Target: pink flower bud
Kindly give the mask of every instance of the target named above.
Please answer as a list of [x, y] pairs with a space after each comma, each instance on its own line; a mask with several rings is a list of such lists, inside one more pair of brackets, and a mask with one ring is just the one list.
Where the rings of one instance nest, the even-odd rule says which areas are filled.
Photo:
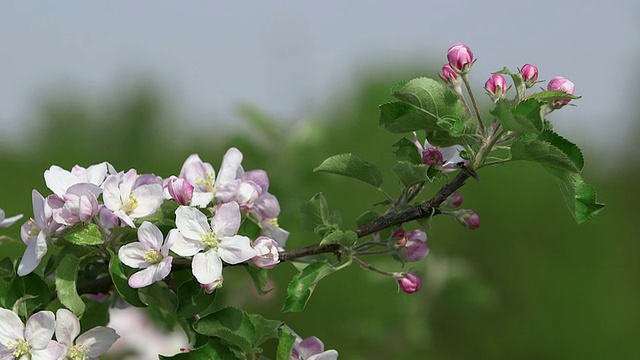
[[538, 69], [536, 66], [529, 64], [525, 64], [520, 71], [521, 74], [524, 80], [525, 84], [527, 88], [531, 88], [536, 82], [538, 78]]
[[461, 194], [456, 191], [455, 191], [440, 205], [445, 207], [456, 208], [460, 207], [463, 202], [463, 198]]
[[458, 79], [458, 75], [449, 64], [445, 64], [442, 68], [442, 73], [438, 73], [439, 77], [448, 84], [451, 85], [455, 85], [459, 83], [460, 82]]
[[460, 224], [471, 229], [477, 229], [480, 225], [480, 219], [478, 215], [472, 210], [468, 209], [464, 209], [456, 212], [455, 213], [456, 218]]
[[500, 74], [494, 74], [485, 82], [485, 89], [488, 93], [491, 98], [496, 102], [505, 96], [507, 89], [506, 79]]
[[189, 205], [193, 197], [194, 187], [186, 180], [182, 178], [178, 178], [174, 176], [172, 176], [165, 181], [165, 187], [170, 196], [181, 205]]
[[258, 267], [264, 269], [270, 269], [276, 266], [279, 262], [278, 243], [274, 240], [265, 236], [260, 236], [255, 240], [253, 244], [253, 249], [259, 254], [254, 257], [250, 260]]
[[465, 73], [469, 71], [472, 65], [474, 59], [472, 51], [465, 45], [461, 43], [455, 43], [448, 49], [447, 56], [448, 61], [450, 66], [456, 71], [461, 73]]
[[443, 164], [444, 160], [443, 154], [441, 152], [438, 148], [433, 147], [429, 147], [423, 151], [423, 163], [430, 166], [433, 165], [437, 167]]
[[419, 277], [412, 273], [406, 273], [402, 278], [398, 279], [398, 283], [401, 289], [406, 293], [410, 294], [418, 291], [421, 285], [421, 281]]
[[400, 248], [404, 251], [406, 259], [411, 262], [419, 261], [428, 255], [429, 251], [429, 248], [426, 243], [427, 237], [426, 233], [420, 229], [416, 229], [406, 234], [403, 230], [398, 230], [393, 234], [392, 238], [400, 238], [395, 244], [396, 247]]
[[[573, 95], [575, 90], [575, 85], [570, 81], [563, 77], [559, 76], [551, 79], [548, 84], [547, 88], [548, 90], [561, 91]], [[569, 103], [572, 100], [569, 98], [565, 98], [561, 99], [557, 99], [552, 102], [552, 105], [559, 108]]]

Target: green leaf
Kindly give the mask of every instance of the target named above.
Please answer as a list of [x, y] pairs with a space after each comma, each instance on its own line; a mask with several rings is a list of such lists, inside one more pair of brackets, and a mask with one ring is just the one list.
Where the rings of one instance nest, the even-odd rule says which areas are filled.
[[581, 96], [572, 95], [561, 91], [553, 90], [540, 91], [542, 92], [535, 93], [527, 97], [527, 99], [532, 99], [537, 100], [542, 102], [546, 102], [559, 99], [567, 99], [565, 98], [574, 99], [580, 99]]
[[90, 224], [76, 226], [64, 234], [64, 237], [68, 242], [76, 245], [87, 246], [103, 244], [104, 242], [102, 235], [97, 225], [92, 223], [88, 223]]
[[351, 245], [357, 240], [357, 236], [355, 232], [350, 230], [348, 231], [336, 230], [326, 235], [320, 243], [320, 245], [336, 244]]
[[585, 182], [580, 175], [576, 173], [563, 171], [553, 168], [545, 166], [546, 170], [555, 177], [560, 186], [563, 197], [568, 208], [578, 224], [585, 222], [596, 215], [604, 208], [605, 204], [597, 202], [597, 194], [595, 188]]
[[274, 289], [265, 289], [267, 283], [268, 277], [268, 270], [258, 268], [254, 266], [243, 266], [247, 271], [252, 279], [256, 290], [261, 297], [272, 291]]
[[466, 118], [465, 108], [457, 95], [452, 92], [446, 85], [439, 81], [424, 77], [409, 80], [405, 83], [396, 84], [392, 89], [392, 95], [398, 99], [414, 107], [424, 114], [426, 114], [426, 120], [421, 127], [412, 130], [423, 129], [431, 129], [435, 130], [434, 126], [439, 118], [451, 118], [462, 119]]
[[574, 163], [571, 158], [560, 149], [545, 141], [534, 140], [536, 141], [523, 142], [518, 140], [513, 143], [511, 147], [512, 160], [525, 160], [537, 162], [543, 165], [561, 170], [573, 172], [578, 172], [579, 168]]
[[294, 343], [295, 343], [296, 337], [291, 333], [287, 327], [284, 327], [284, 331], [280, 338], [277, 349], [276, 360], [289, 360]]
[[299, 312], [303, 310], [311, 296], [318, 282], [323, 278], [337, 270], [337, 269], [325, 262], [316, 262], [304, 268], [304, 269], [294, 276], [287, 289], [288, 296], [282, 310], [284, 312]]
[[326, 159], [324, 162], [314, 169], [314, 171], [321, 171], [340, 175], [360, 180], [376, 187], [380, 187], [383, 181], [382, 177], [382, 173], [378, 167], [363, 160], [351, 153], [335, 155]]
[[141, 299], [147, 306], [145, 309], [146, 314], [152, 319], [156, 326], [161, 325], [165, 331], [170, 332], [178, 325], [179, 321], [176, 312], [177, 297], [175, 293], [169, 289], [167, 285], [163, 282], [156, 282], [139, 290]]
[[447, 130], [452, 137], [459, 137], [465, 135], [465, 121], [461, 118], [446, 117], [442, 117], [437, 119], [437, 125], [443, 129]]
[[413, 142], [406, 138], [402, 138], [392, 145], [397, 148], [394, 152], [398, 161], [407, 161], [413, 164], [422, 164], [422, 159], [416, 146]]
[[111, 249], [107, 249], [110, 255], [109, 272], [115, 288], [122, 298], [131, 305], [137, 307], [146, 307], [147, 305], [141, 301], [137, 291], [131, 288], [128, 284], [128, 279], [124, 272], [123, 266], [115, 252]]
[[191, 279], [181, 284], [178, 288], [177, 296], [178, 298], [178, 304], [176, 312], [178, 317], [183, 318], [193, 317], [197, 315], [201, 316], [205, 316], [214, 311], [214, 302], [216, 293], [208, 294], [205, 292], [203, 287], [193, 277]]
[[18, 310], [18, 315], [24, 316], [28, 316], [35, 310], [44, 306], [50, 302], [50, 292], [46, 283], [35, 273], [31, 273], [25, 276], [20, 276], [16, 275], [13, 279], [6, 284], [0, 292], [0, 303], [4, 309], [12, 309], [15, 303], [21, 299], [23, 299]]
[[237, 347], [246, 354], [254, 354], [254, 342], [256, 338], [256, 331], [255, 327], [247, 313], [239, 309], [228, 307], [211, 314], [198, 320], [193, 326], [194, 330], [200, 334], [219, 338]]
[[448, 131], [441, 130], [439, 131], [431, 131], [426, 133], [426, 137], [431, 145], [438, 147], [445, 147], [462, 144], [461, 139], [457, 137], [452, 137]]
[[109, 315], [110, 301], [106, 301], [100, 302], [86, 298], [84, 298], [86, 308], [83, 315], [81, 319], [80, 318], [81, 329], [80, 333], [84, 333], [89, 330], [97, 326], [107, 326], [109, 319]]
[[317, 193], [314, 197], [301, 206], [301, 224], [304, 230], [316, 232], [322, 239], [326, 233], [339, 229], [342, 225], [342, 221], [339, 214], [329, 211], [328, 205], [324, 196], [322, 193]]
[[555, 147], [559, 149], [570, 158], [573, 163], [579, 172], [584, 166], [584, 158], [580, 149], [578, 146], [554, 132], [551, 130], [546, 130], [538, 136], [538, 140], [545, 141], [551, 144]]
[[218, 341], [211, 341], [199, 348], [190, 350], [188, 353], [182, 353], [171, 356], [167, 356], [159, 355], [159, 359], [164, 360], [172, 359], [179, 360], [209, 360], [213, 359], [218, 360], [237, 360], [237, 358], [228, 346]]
[[429, 168], [425, 164], [415, 165], [410, 163], [406, 161], [399, 161], [392, 167], [392, 171], [402, 183], [404, 185], [408, 187], [423, 181], [431, 181], [427, 174]]
[[393, 133], [406, 133], [419, 130], [441, 130], [437, 123], [437, 119], [424, 112], [412, 105], [401, 101], [396, 101], [379, 105], [380, 115], [379, 124], [380, 128]]
[[85, 305], [84, 303], [78, 294], [76, 284], [78, 269], [81, 259], [71, 254], [68, 254], [61, 259], [56, 270], [55, 284], [58, 297], [63, 305], [79, 317], [81, 317], [85, 310]]
[[542, 131], [543, 127], [541, 108], [543, 103], [539, 102], [536, 100], [526, 100], [518, 104], [515, 109], [511, 110], [509, 101], [505, 99], [498, 101], [495, 106], [490, 112], [502, 125], [506, 130], [513, 131], [519, 131], [525, 133], [534, 133], [538, 134]]
[[251, 239], [256, 239], [259, 235], [260, 237], [261, 229], [259, 225], [258, 225], [254, 222], [246, 218], [242, 221], [242, 222], [237, 234], [245, 236], [250, 238]]
[[278, 338], [279, 330], [283, 326], [283, 322], [278, 320], [269, 320], [258, 314], [248, 314], [249, 319], [253, 325], [255, 332], [255, 337], [252, 339], [254, 348], [256, 348], [262, 344], [266, 341], [270, 339]]

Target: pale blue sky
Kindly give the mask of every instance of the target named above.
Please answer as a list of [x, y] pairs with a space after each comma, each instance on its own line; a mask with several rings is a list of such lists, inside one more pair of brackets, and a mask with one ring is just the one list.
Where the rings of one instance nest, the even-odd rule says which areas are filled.
[[[39, 99], [56, 92], [76, 91], [90, 98], [98, 98], [139, 76], [152, 77], [174, 101], [176, 111], [201, 123], [213, 119], [237, 122], [235, 108], [239, 102], [250, 102], [290, 120], [313, 114], [362, 68], [372, 64], [425, 62], [425, 69], [443, 64], [448, 45], [461, 40], [473, 49], [478, 59], [472, 78], [480, 88], [491, 72], [507, 66], [514, 70], [528, 62], [538, 66], [544, 79], [561, 74], [576, 83], [576, 92], [583, 97], [578, 106], [552, 115], [557, 129], [583, 146], [592, 145], [590, 153], [607, 151], [612, 139], [623, 139], [629, 128], [638, 98], [635, 87], [640, 44], [640, 6], [629, 0], [615, 0], [604, 2], [571, 0], [505, 1], [310, 1], [77, 1], [5, 1], [0, 4], [0, 137], [21, 132], [23, 122], [33, 119]], [[604, 138], [599, 134], [602, 124], [619, 126], [614, 134]], [[432, 54], [443, 54], [434, 65]]]

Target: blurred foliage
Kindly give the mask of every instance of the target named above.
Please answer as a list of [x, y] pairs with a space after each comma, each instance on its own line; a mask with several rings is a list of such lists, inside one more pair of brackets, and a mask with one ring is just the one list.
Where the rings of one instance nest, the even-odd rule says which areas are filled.
[[[640, 163], [629, 163], [614, 176], [589, 177], [598, 171], [598, 164], [587, 160], [585, 177], [600, 190], [599, 197], [609, 205], [598, 217], [578, 227], [566, 210], [557, 186], [541, 167], [520, 162], [481, 170], [481, 183], [470, 181], [461, 191], [465, 198], [463, 207], [472, 208], [481, 216], [482, 226], [473, 232], [458, 226], [453, 218], [435, 217], [428, 232], [431, 255], [419, 263], [406, 265], [424, 279], [421, 291], [412, 295], [398, 293], [394, 281], [366, 272], [355, 266], [327, 277], [317, 288], [305, 311], [299, 314], [280, 314], [287, 284], [296, 270], [287, 263], [270, 272], [270, 285], [276, 289], [261, 299], [254, 291], [249, 278], [240, 268], [225, 269], [225, 287], [218, 294], [220, 306], [231, 305], [262, 313], [267, 318], [282, 319], [304, 338], [316, 334], [328, 348], [338, 349], [341, 359], [636, 359], [640, 357], [640, 312], [636, 301], [640, 298], [640, 236], [631, 207], [640, 200], [636, 184], [640, 171]], [[311, 119], [283, 122], [248, 104], [239, 110], [251, 125], [231, 130], [189, 122], [175, 115], [151, 83], [120, 91], [98, 105], [81, 98], [56, 98], [46, 103], [19, 148], [0, 147], [0, 205], [10, 216], [18, 213], [31, 214], [30, 191], [34, 188], [48, 195], [42, 175], [52, 163], [68, 169], [77, 163], [85, 166], [107, 160], [119, 170], [132, 168], [166, 177], [178, 173], [186, 156], [195, 152], [217, 169], [226, 148], [236, 146], [245, 154], [244, 169], [264, 168], [271, 178], [270, 192], [279, 197], [282, 210], [280, 225], [292, 232], [288, 249], [319, 242], [318, 237], [299, 228], [299, 206], [321, 190], [332, 208], [340, 211], [348, 228], [358, 215], [382, 198], [376, 190], [350, 179], [311, 171], [327, 157], [349, 151], [386, 169], [393, 164], [392, 146], [400, 137], [378, 129], [378, 104], [391, 100], [388, 89], [395, 82], [424, 74], [408, 71], [391, 74], [387, 71], [363, 76]], [[384, 189], [392, 194], [398, 190], [390, 171], [386, 171]], [[0, 235], [18, 236], [18, 226], [0, 230]], [[379, 266], [390, 270], [398, 269], [397, 263], [378, 261]], [[11, 256], [22, 253], [23, 245], [16, 241], [15, 252]], [[266, 353], [276, 352], [274, 343]]]

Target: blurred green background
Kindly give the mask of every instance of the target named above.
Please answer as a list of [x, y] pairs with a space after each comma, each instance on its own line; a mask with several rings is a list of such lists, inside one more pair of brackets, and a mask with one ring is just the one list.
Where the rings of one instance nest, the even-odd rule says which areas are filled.
[[[225, 284], [218, 301], [262, 313], [265, 317], [283, 319], [301, 336], [319, 336], [328, 348], [338, 349], [341, 359], [640, 359], [640, 313], [637, 302], [640, 297], [640, 237], [633, 210], [639, 196], [636, 176], [640, 176], [639, 158], [634, 154], [613, 172], [606, 159], [588, 158], [584, 178], [598, 189], [600, 198], [608, 207], [594, 219], [578, 227], [565, 207], [556, 183], [537, 165], [513, 162], [501, 167], [482, 169], [480, 184], [470, 180], [462, 190], [465, 208], [471, 208], [481, 215], [482, 226], [474, 232], [460, 227], [452, 218], [436, 217], [428, 230], [431, 253], [424, 261], [406, 266], [423, 277], [422, 290], [412, 295], [398, 293], [396, 283], [354, 266], [322, 280], [304, 312], [297, 314], [280, 314], [287, 282], [295, 272], [291, 264], [282, 264], [269, 274], [275, 291], [263, 298], [256, 296], [248, 277], [241, 269], [225, 269]], [[386, 169], [394, 162], [391, 145], [400, 137], [377, 129], [378, 104], [391, 100], [388, 88], [397, 81], [425, 75], [424, 70], [391, 70], [384, 68], [361, 73], [350, 88], [322, 107], [325, 111], [306, 119], [275, 119], [250, 104], [239, 108], [247, 123], [226, 128], [201, 125], [184, 128], [182, 115], [172, 110], [171, 101], [153, 82], [139, 81], [139, 85], [121, 88], [98, 102], [78, 96], [53, 96], [39, 105], [38, 121], [31, 124], [26, 136], [10, 144], [0, 137], [0, 205], [10, 216], [18, 213], [31, 214], [30, 191], [34, 188], [47, 195], [42, 174], [52, 163], [68, 169], [77, 163], [85, 166], [107, 160], [119, 170], [133, 168], [165, 177], [178, 173], [183, 161], [193, 152], [218, 169], [224, 150], [235, 145], [245, 154], [244, 169], [264, 168], [271, 178], [271, 192], [279, 198], [282, 210], [278, 223], [291, 232], [288, 249], [318, 242], [314, 234], [300, 230], [298, 211], [300, 205], [321, 190], [332, 208], [342, 213], [345, 227], [353, 228], [354, 218], [381, 199], [377, 191], [353, 180], [311, 172], [325, 157], [349, 151]], [[384, 188], [393, 195], [398, 190], [392, 175], [386, 170]], [[382, 260], [376, 265], [397, 272], [399, 264]], [[0, 230], [0, 235], [18, 236], [19, 226]], [[570, 134], [560, 134], [589, 148]], [[432, 193], [442, 184], [432, 184]], [[553, 118], [562, 119], [562, 111]]]

